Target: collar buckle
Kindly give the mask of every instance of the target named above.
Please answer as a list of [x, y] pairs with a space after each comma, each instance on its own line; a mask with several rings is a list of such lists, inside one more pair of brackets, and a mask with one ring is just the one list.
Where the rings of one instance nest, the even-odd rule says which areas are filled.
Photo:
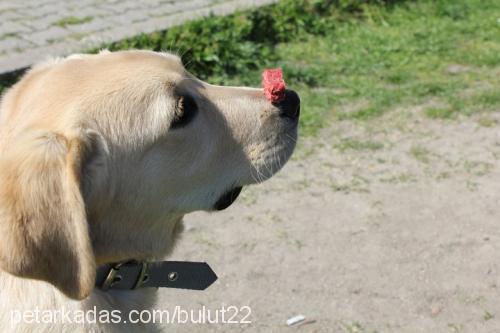
[[148, 266], [147, 262], [141, 261], [141, 262], [134, 260], [118, 263], [112, 266], [111, 267], [104, 281], [101, 286], [101, 289], [105, 291], [110, 289], [113, 285], [119, 283], [123, 278], [119, 273], [121, 266], [129, 264], [136, 265], [140, 265], [141, 269], [139, 275], [135, 284], [131, 289], [134, 290], [140, 288], [143, 284], [149, 280], [148, 271]]
[[141, 270], [138, 278], [136, 283], [133, 288], [134, 290], [139, 288], [145, 284], [149, 279], [148, 270], [148, 263], [143, 261], [137, 263], [141, 265]]
[[118, 275], [119, 269], [123, 264], [126, 264], [124, 262], [120, 263], [114, 264], [110, 269], [104, 281], [101, 286], [101, 289], [105, 291], [107, 290], [115, 284], [122, 280], [122, 276]]

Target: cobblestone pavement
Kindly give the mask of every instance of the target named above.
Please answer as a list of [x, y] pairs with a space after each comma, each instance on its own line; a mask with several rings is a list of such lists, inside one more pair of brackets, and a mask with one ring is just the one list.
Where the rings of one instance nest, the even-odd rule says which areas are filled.
[[167, 28], [212, 13], [218, 15], [228, 14], [236, 10], [275, 2], [275, 0], [114, 0], [0, 0], [0, 74], [29, 66], [35, 62], [53, 56], [61, 56], [99, 46], [103, 43], [117, 40], [136, 35], [142, 32], [151, 32]]

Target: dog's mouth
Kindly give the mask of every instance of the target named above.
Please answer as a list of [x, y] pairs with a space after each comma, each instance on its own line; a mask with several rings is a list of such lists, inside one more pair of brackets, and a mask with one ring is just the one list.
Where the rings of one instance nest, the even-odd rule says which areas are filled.
[[215, 210], [219, 210], [217, 211], [223, 210], [227, 208], [233, 203], [234, 203], [241, 191], [243, 187], [239, 186], [232, 189], [228, 191], [219, 198], [215, 204], [213, 208]]

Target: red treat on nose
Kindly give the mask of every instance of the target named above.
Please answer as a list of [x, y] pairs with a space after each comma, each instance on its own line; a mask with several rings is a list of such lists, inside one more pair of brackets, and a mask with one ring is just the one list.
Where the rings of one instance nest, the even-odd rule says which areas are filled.
[[277, 103], [281, 101], [285, 96], [285, 89], [286, 87], [283, 78], [282, 68], [277, 68], [275, 69], [264, 69], [262, 76], [262, 83], [266, 99], [273, 103]]

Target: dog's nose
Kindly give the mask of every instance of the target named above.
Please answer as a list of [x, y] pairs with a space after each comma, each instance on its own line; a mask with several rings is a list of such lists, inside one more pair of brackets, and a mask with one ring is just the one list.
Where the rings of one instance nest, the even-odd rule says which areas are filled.
[[300, 99], [298, 95], [295, 91], [287, 89], [285, 92], [285, 96], [282, 101], [281, 101], [276, 105], [280, 110], [280, 115], [286, 117], [294, 119], [298, 118], [300, 113]]

